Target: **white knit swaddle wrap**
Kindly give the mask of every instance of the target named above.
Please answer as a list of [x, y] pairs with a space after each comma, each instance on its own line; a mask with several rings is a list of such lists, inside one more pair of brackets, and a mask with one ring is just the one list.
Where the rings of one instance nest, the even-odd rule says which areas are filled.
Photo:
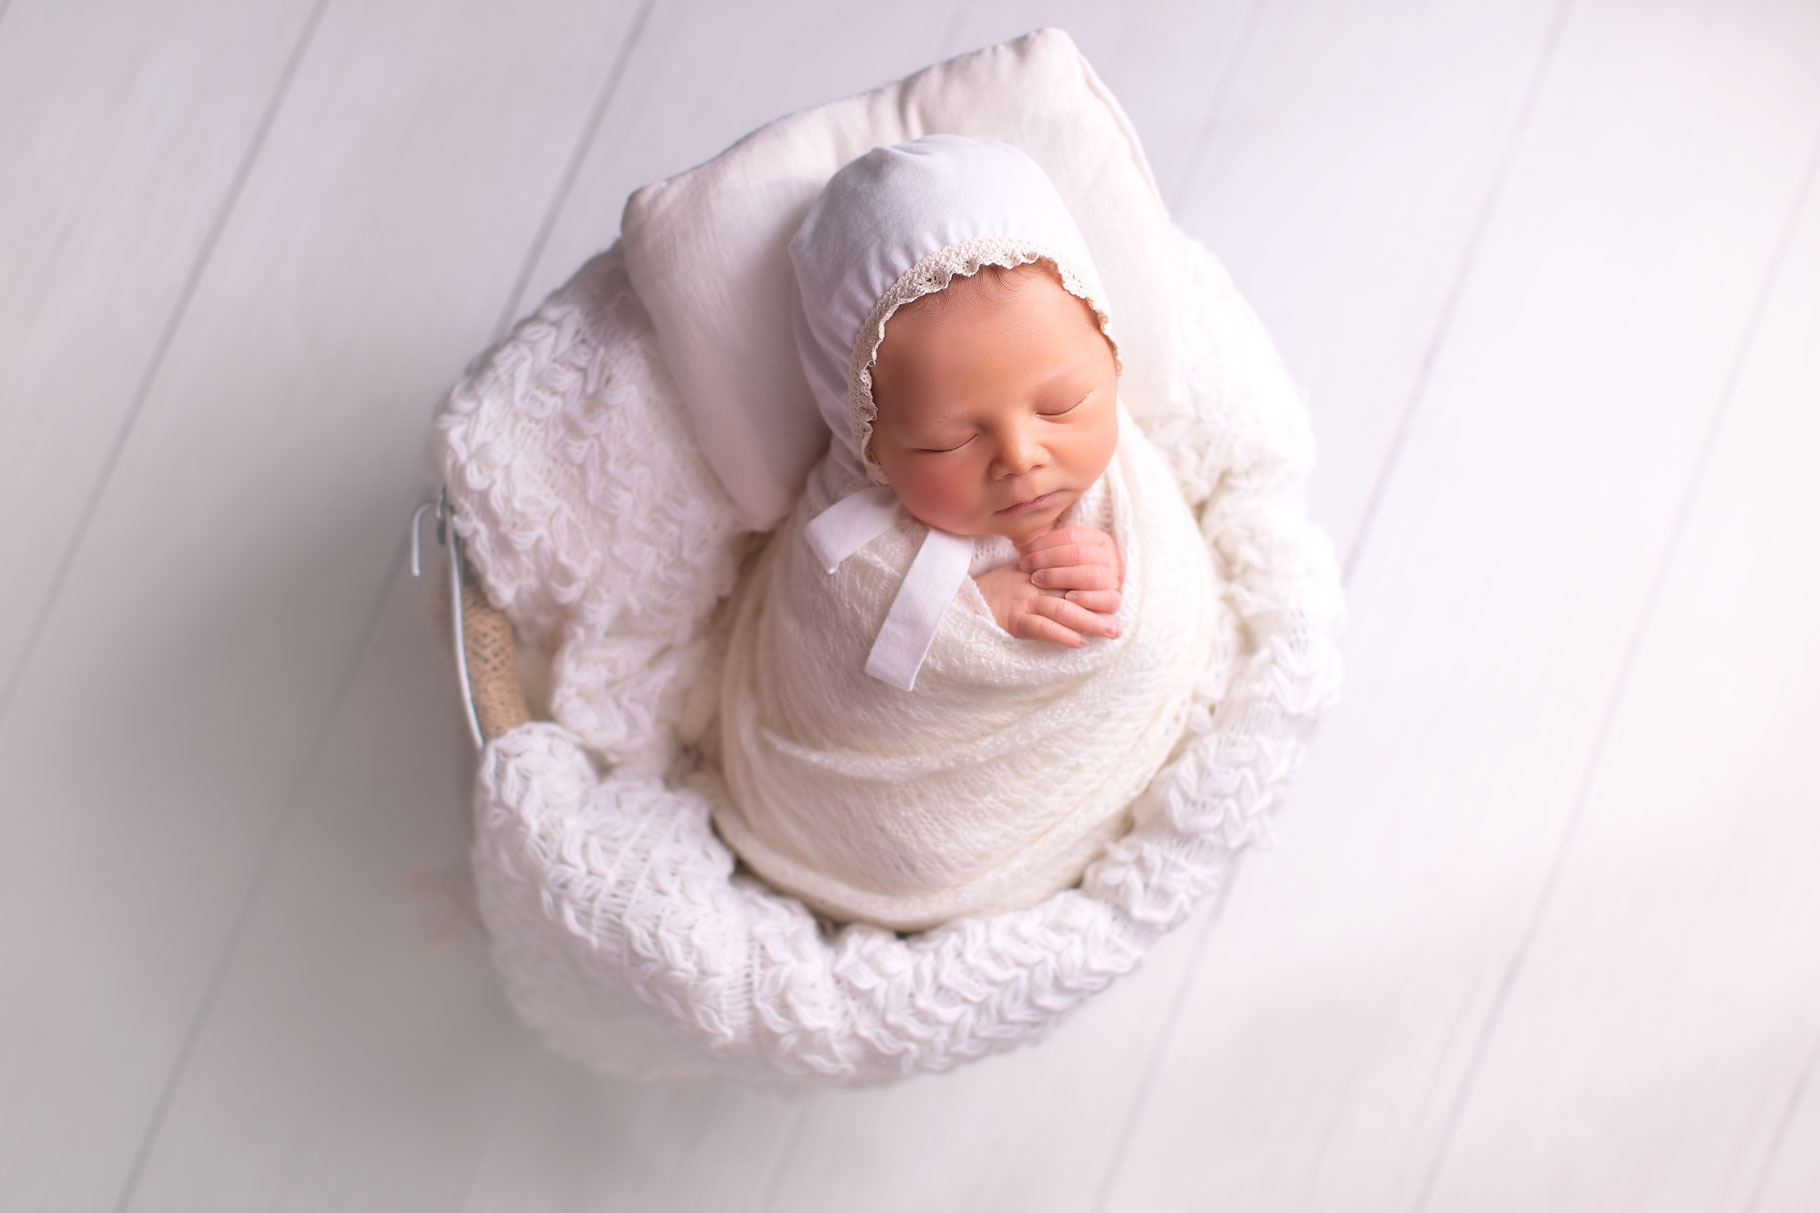
[[1204, 543], [1164, 461], [1133, 423], [1124, 417], [1120, 449], [1102, 481], [1127, 572], [1118, 636], [1073, 649], [1012, 637], [997, 626], [971, 578], [942, 619], [913, 693], [900, 692], [863, 673], [863, 658], [926, 529], [903, 513], [895, 525], [828, 575], [801, 534], [808, 520], [865, 483], [843, 450], [817, 465], [801, 500], [745, 581], [732, 624], [722, 686], [721, 764], [732, 796], [715, 810], [716, 825], [731, 847], [767, 881], [837, 920], [864, 920], [903, 931], [921, 930], [960, 915], [1023, 907], [1075, 882], [1090, 861], [1129, 824], [1126, 809], [1179, 742], [1195, 682], [1207, 667], [1213, 644], [1217, 596]]
[[869, 450], [872, 423], [871, 368], [893, 311], [983, 266], [1049, 261], [1067, 290], [1088, 302], [1105, 332], [1109, 313], [1084, 241], [1042, 170], [1016, 148], [988, 141], [935, 136], [870, 152], [835, 175], [793, 241], [799, 350], [821, 411], [836, 440], [742, 589], [732, 622], [721, 696], [720, 758], [730, 795], [714, 819], [729, 844], [760, 876], [829, 916], [915, 932], [961, 915], [1024, 907], [1076, 882], [1087, 864], [1128, 825], [1127, 808], [1178, 742], [1194, 684], [1212, 652], [1215, 590], [1204, 543], [1167, 467], [1121, 407], [1119, 450], [1096, 490], [1126, 565], [1120, 636], [1073, 649], [1011, 636], [998, 626], [969, 572], [977, 541], [924, 527], [896, 503]]

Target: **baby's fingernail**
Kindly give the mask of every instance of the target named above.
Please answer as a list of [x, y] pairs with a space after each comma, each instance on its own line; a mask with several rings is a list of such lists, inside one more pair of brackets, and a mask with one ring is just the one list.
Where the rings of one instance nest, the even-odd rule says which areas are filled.
[[1040, 570], [1032, 574], [1032, 583], [1038, 586], [1047, 586], [1051, 578], [1047, 570]]
[[1121, 634], [1121, 628], [1116, 624], [1109, 624], [1106, 633], [1108, 637], [1115, 638]]

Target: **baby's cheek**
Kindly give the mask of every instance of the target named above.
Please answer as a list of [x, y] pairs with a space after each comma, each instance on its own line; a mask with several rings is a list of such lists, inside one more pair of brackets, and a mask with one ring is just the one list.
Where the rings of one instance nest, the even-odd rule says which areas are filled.
[[1114, 402], [1106, 407], [1104, 416], [1094, 430], [1095, 438], [1100, 448], [1100, 456], [1105, 463], [1110, 463], [1118, 445], [1119, 431], [1119, 424], [1116, 406], [1116, 387], [1107, 392], [1108, 399]]
[[972, 533], [977, 527], [978, 495], [956, 476], [943, 474], [937, 469], [919, 469], [892, 479], [892, 485], [902, 502], [912, 515], [925, 524], [956, 533]]

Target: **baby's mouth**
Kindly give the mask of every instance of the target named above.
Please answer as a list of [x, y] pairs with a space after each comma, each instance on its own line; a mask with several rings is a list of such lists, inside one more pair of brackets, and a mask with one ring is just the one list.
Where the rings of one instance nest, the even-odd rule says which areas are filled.
[[1040, 509], [1048, 505], [1057, 497], [1061, 490], [1055, 490], [1027, 499], [995, 512], [1002, 515], [1014, 515]]

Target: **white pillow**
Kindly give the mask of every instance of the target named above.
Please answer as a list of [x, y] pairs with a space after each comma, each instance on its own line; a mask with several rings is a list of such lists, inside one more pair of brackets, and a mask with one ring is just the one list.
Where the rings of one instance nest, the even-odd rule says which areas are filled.
[[798, 361], [791, 319], [792, 274], [786, 247], [817, 195], [839, 167], [872, 148], [938, 132], [994, 138], [1019, 146], [1044, 167], [1069, 205], [1103, 278], [1125, 368], [1120, 395], [1140, 418], [1146, 401], [1172, 396], [1178, 371], [1176, 320], [1168, 307], [1170, 221], [1134, 129], [1066, 32], [1049, 28], [931, 66], [891, 85], [777, 119], [695, 169], [637, 190], [627, 202], [621, 226], [629, 278], [653, 321], [660, 349], [684, 396], [704, 453], [750, 528], [768, 531], [788, 513], [829, 438]]

